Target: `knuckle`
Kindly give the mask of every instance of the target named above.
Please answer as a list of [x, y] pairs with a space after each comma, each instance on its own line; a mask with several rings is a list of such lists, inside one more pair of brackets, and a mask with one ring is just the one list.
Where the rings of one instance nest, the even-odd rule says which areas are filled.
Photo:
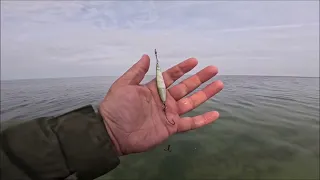
[[176, 68], [174, 68], [172, 73], [171, 74], [171, 78], [175, 80], [176, 80], [182, 76], [183, 74], [183, 72], [179, 66], [176, 66]]
[[181, 97], [183, 97], [188, 94], [189, 90], [188, 91], [188, 86], [183, 82], [180, 83], [181, 89], [180, 93], [181, 91]]

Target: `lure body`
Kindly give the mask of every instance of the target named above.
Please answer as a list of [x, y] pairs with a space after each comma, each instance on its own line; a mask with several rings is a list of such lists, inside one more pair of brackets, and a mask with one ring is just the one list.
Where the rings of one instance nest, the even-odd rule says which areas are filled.
[[164, 81], [161, 70], [157, 59], [156, 70], [156, 77], [157, 87], [160, 98], [164, 105], [165, 107], [166, 97], [166, 89]]
[[[163, 110], [166, 114], [166, 88], [164, 80], [162, 74], [159, 64], [159, 62], [157, 56], [157, 52], [155, 48], [155, 54], [157, 62], [156, 63], [156, 81], [158, 93], [163, 104]], [[174, 121], [172, 122], [171, 122], [167, 119], [168, 122], [172, 125], [176, 124], [175, 123]]]

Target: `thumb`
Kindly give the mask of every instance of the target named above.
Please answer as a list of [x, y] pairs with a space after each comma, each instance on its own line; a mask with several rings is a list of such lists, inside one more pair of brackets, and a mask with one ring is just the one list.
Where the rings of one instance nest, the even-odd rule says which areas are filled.
[[116, 82], [117, 85], [138, 85], [143, 79], [145, 75], [149, 69], [150, 63], [150, 59], [148, 55], [143, 55], [140, 60], [136, 63], [121, 76]]

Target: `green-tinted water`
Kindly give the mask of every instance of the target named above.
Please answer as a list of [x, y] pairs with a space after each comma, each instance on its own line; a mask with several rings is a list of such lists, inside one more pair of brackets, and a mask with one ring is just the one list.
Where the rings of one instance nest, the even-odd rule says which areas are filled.
[[[156, 148], [148, 152], [121, 157], [121, 164], [114, 170], [99, 179], [319, 179], [319, 78], [269, 77], [223, 76], [216, 78], [223, 80], [225, 87], [223, 91], [207, 102], [184, 116], [193, 116], [211, 110], [218, 110], [221, 117], [214, 123], [202, 128], [185, 133], [175, 135]], [[2, 82], [1, 91], [1, 112], [2, 120], [17, 117], [33, 117], [56, 114], [88, 103], [98, 103], [114, 79], [100, 77], [95, 78], [48, 80], [51, 82], [40, 80]], [[173, 152], [163, 151], [169, 143]]]

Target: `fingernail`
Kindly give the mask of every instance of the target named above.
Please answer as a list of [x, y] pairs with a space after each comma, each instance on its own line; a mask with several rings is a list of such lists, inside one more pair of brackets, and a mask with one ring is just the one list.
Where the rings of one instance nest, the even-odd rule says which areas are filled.
[[217, 111], [215, 111], [213, 112], [215, 116], [219, 116], [219, 112]]
[[141, 59], [145, 57], [146, 56], [148, 55], [144, 54], [141, 56]]

